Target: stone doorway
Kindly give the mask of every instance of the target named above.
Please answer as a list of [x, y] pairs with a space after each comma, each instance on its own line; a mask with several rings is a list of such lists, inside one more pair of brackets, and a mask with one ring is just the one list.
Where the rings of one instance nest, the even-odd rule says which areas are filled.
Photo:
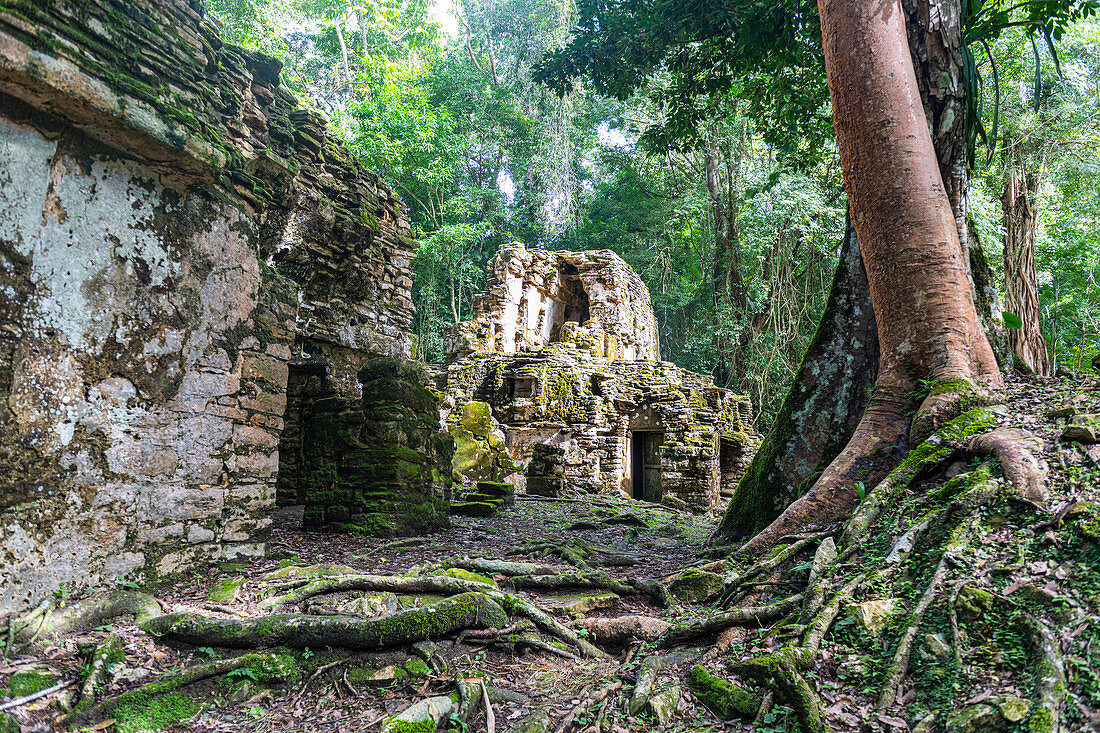
[[720, 437], [719, 446], [719, 490], [731, 494], [745, 469], [744, 460], [744, 444]]
[[631, 494], [634, 499], [658, 503], [661, 499], [661, 474], [660, 449], [664, 436], [663, 432], [650, 430], [633, 430], [631, 437]]
[[289, 365], [284, 422], [278, 445], [279, 464], [276, 482], [276, 507], [296, 506], [305, 503], [307, 451], [310, 423], [313, 416], [313, 402], [319, 398], [334, 396], [335, 390], [325, 377], [324, 365], [317, 363], [300, 363]]

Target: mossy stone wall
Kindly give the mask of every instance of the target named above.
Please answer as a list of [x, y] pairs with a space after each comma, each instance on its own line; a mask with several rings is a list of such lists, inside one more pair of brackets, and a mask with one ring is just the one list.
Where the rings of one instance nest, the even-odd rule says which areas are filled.
[[330, 135], [320, 114], [301, 108], [280, 80], [279, 62], [222, 42], [199, 0], [5, 0], [0, 3], [0, 616], [33, 605], [62, 585], [71, 592], [151, 575], [182, 572], [200, 563], [261, 554], [270, 528], [291, 363], [322, 369], [340, 396], [359, 398], [358, 368], [368, 356], [408, 354], [412, 313], [409, 224], [400, 200]]
[[304, 528], [336, 532], [353, 532], [376, 536], [416, 535], [447, 527], [454, 442], [448, 433], [440, 429], [439, 398], [428, 386], [427, 372], [415, 362], [389, 357], [368, 360], [359, 373], [363, 396], [357, 400], [336, 396], [325, 397], [312, 402], [309, 421], [303, 426], [303, 470], [305, 490]]

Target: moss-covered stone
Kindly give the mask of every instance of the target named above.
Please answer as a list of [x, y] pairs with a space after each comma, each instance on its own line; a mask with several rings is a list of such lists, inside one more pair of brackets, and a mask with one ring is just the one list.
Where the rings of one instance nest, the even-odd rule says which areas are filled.
[[36, 693], [53, 685], [58, 681], [56, 676], [43, 670], [33, 669], [29, 669], [15, 672], [9, 679], [8, 697], [20, 697]]
[[450, 513], [454, 515], [474, 517], [477, 518], [486, 518], [496, 516], [499, 510], [499, 504], [480, 501], [466, 501], [462, 502], [453, 502], [450, 507]]
[[358, 401], [331, 396], [313, 401], [309, 421], [303, 426], [303, 470], [308, 474], [304, 528], [385, 536], [422, 534], [448, 526], [448, 491], [451, 480], [451, 459], [454, 449], [454, 439], [439, 430], [439, 404], [437, 394], [428, 387], [428, 376], [421, 366], [403, 359], [381, 358], [369, 360], [358, 373], [363, 397]]
[[382, 733], [434, 733], [439, 724], [451, 714], [454, 704], [450, 697], [439, 696], [426, 699], [416, 703], [400, 713], [386, 720], [382, 727]]
[[226, 604], [235, 602], [245, 581], [245, 577], [240, 575], [217, 579], [209, 592], [209, 600], [216, 603]]
[[688, 679], [691, 686], [699, 700], [722, 720], [730, 720], [736, 717], [754, 717], [760, 708], [761, 702], [745, 689], [726, 680], [720, 679], [700, 664], [691, 669]]
[[669, 585], [670, 592], [679, 600], [689, 603], [700, 603], [704, 602], [716, 594], [722, 586], [722, 576], [714, 573], [696, 569], [689, 569], [677, 576]]

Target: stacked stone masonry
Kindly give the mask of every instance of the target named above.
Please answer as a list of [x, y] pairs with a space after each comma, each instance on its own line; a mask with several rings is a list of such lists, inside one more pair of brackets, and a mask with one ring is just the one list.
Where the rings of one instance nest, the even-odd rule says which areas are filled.
[[[529, 491], [555, 494], [569, 488], [600, 492], [623, 492], [638, 498], [704, 511], [717, 510], [723, 486], [732, 490], [761, 442], [751, 427], [750, 400], [716, 387], [710, 379], [658, 360], [659, 348], [656, 326], [646, 287], [624, 261], [612, 252], [531, 252], [516, 244], [504, 247], [488, 268], [488, 283], [475, 308], [475, 319], [456, 328], [453, 359], [438, 380], [454, 407], [449, 413], [460, 456], [492, 451], [492, 443], [478, 444], [456, 429], [473, 404], [483, 403], [503, 435], [510, 460], [528, 465]], [[555, 312], [567, 312], [556, 299], [563, 290], [563, 273], [574, 273], [584, 296], [571, 298], [589, 303], [587, 320], [579, 321], [584, 309], [569, 309], [570, 320], [556, 322]], [[552, 473], [544, 445], [558, 446]]]
[[[411, 317], [410, 227], [397, 197], [332, 139], [319, 115], [301, 108], [281, 83], [278, 62], [221, 42], [200, 0], [9, 0], [0, 6], [0, 615], [25, 607], [64, 585], [71, 591], [145, 573], [173, 573], [205, 561], [261, 553], [274, 506], [282, 440], [288, 467], [279, 488], [289, 504], [301, 499], [301, 419], [316, 398], [361, 399], [359, 369], [369, 356], [408, 356]], [[284, 437], [284, 418], [297, 421]]]

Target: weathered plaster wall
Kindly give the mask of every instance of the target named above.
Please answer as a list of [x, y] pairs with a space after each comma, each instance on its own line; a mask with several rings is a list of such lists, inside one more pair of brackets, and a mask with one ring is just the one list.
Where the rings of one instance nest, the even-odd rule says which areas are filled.
[[449, 350], [453, 355], [485, 351], [512, 354], [525, 348], [538, 349], [564, 339], [572, 324], [588, 324], [591, 338], [590, 348], [595, 357], [626, 360], [659, 360], [658, 330], [648, 290], [638, 275], [616, 254], [608, 250], [582, 252], [527, 250], [521, 243], [511, 243], [503, 246], [488, 267], [486, 289], [475, 298], [473, 319], [457, 325], [449, 343]]
[[370, 355], [407, 355], [411, 315], [408, 224], [397, 197], [327, 136], [321, 119], [297, 106], [279, 82], [278, 62], [220, 43], [198, 0], [99, 0], [94, 3], [13, 0], [0, 7], [0, 615], [31, 604], [62, 585], [75, 590], [146, 572], [177, 572], [198, 561], [259, 553], [270, 525], [290, 366], [318, 371], [337, 395], [359, 397], [358, 367]]

